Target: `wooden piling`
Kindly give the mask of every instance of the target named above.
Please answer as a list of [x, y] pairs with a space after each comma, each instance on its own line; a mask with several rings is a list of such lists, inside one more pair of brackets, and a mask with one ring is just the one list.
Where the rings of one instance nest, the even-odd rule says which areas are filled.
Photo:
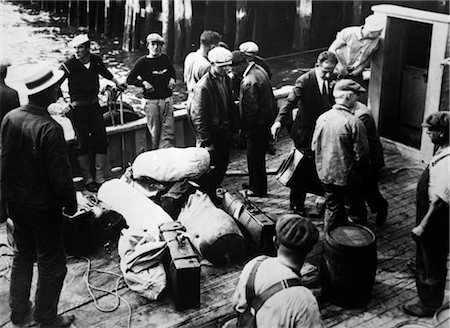
[[174, 63], [181, 63], [184, 57], [184, 40], [183, 36], [184, 28], [184, 0], [174, 0], [174, 52], [173, 59]]
[[310, 44], [311, 21], [312, 13], [312, 0], [296, 0], [296, 13], [295, 18], [294, 29], [293, 48], [299, 50], [305, 50], [309, 48]]
[[249, 18], [248, 11], [248, 1], [244, 0], [245, 1], [238, 1], [236, 5], [236, 14], [235, 19], [236, 17], [235, 39], [235, 43], [234, 45], [236, 49], [238, 48], [239, 44], [246, 40], [247, 36], [247, 28]]

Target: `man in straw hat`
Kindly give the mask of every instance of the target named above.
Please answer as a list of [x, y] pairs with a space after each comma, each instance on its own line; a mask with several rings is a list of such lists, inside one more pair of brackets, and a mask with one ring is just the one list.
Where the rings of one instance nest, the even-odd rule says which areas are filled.
[[[277, 257], [258, 256], [246, 264], [241, 273], [233, 298], [235, 309], [239, 315], [238, 321], [242, 321], [242, 314], [251, 306], [253, 314], [256, 318], [256, 327], [298, 327], [323, 328], [317, 301], [311, 291], [300, 284], [300, 271], [307, 255], [318, 241], [320, 233], [311, 221], [296, 214], [285, 214], [278, 219], [276, 225], [276, 234], [274, 241], [277, 251]], [[250, 277], [254, 278], [253, 284], [255, 295], [254, 299], [248, 299], [247, 286]], [[281, 285], [277, 292], [268, 297], [264, 296], [272, 286], [277, 286]], [[255, 300], [259, 300], [260, 306], [259, 310]]]
[[369, 173], [369, 145], [363, 122], [353, 115], [353, 110], [358, 97], [358, 92], [366, 91], [356, 81], [345, 79], [337, 82], [334, 88], [333, 94], [336, 102], [330, 110], [324, 113], [317, 119], [312, 141], [311, 148], [314, 152], [315, 162], [318, 176], [322, 184], [325, 194], [324, 230], [328, 231], [339, 225], [344, 224], [350, 219], [353, 223], [367, 224], [367, 212], [364, 200], [363, 186], [362, 182]]
[[127, 83], [138, 86], [143, 88], [143, 95], [146, 100], [145, 105], [145, 110], [147, 118], [147, 124], [151, 138], [151, 148], [154, 149], [174, 147], [175, 141], [175, 128], [172, 93], [175, 86], [175, 81], [176, 77], [175, 70], [168, 56], [162, 53], [162, 49], [164, 44], [164, 38], [157, 33], [152, 33], [147, 36], [148, 55], [140, 57], [136, 62], [131, 70], [127, 79]]
[[404, 305], [403, 309], [407, 314], [419, 317], [432, 316], [438, 308], [442, 305], [446, 288], [447, 266], [447, 261], [449, 249], [449, 214], [450, 192], [450, 162], [449, 127], [450, 115], [448, 111], [442, 111], [429, 114], [422, 126], [428, 129], [428, 134], [437, 149], [428, 166], [421, 176], [417, 185], [416, 206], [416, 226], [412, 230], [412, 238], [417, 242], [416, 261], [416, 283], [419, 299]]
[[62, 127], [52, 119], [47, 110], [48, 105], [56, 101], [60, 83], [64, 74], [61, 70], [53, 70], [43, 64], [35, 67], [24, 80], [30, 103], [11, 111], [5, 116], [1, 128], [2, 147], [1, 152], [1, 217], [9, 216], [14, 223], [14, 238], [17, 250], [14, 254], [10, 285], [11, 322], [17, 326], [31, 320], [33, 309], [29, 299], [33, 273], [34, 259], [38, 261], [38, 279], [33, 317], [40, 327], [69, 327], [74, 316], [63, 316], [57, 314], [58, 303], [65, 276], [67, 271], [62, 232], [62, 210], [71, 216], [77, 211], [77, 204], [67, 149]]
[[197, 83], [194, 90], [194, 95], [189, 114], [194, 130], [197, 146], [205, 148], [209, 150], [211, 157], [211, 163], [212, 169], [200, 178], [199, 183], [205, 192], [214, 200], [216, 200], [216, 189], [221, 183], [225, 175], [229, 160], [229, 146], [230, 138], [236, 126], [235, 114], [233, 110], [231, 82], [226, 73], [231, 69], [232, 59], [232, 53], [228, 50], [222, 47], [216, 47], [208, 52], [208, 59], [211, 63], [210, 71], [201, 78]]
[[4, 116], [11, 110], [20, 106], [19, 97], [17, 91], [5, 84], [5, 79], [7, 75], [8, 68], [11, 64], [9, 60], [5, 58], [0, 58], [0, 123]]
[[[65, 72], [68, 79], [68, 84], [71, 103], [73, 110], [73, 118], [74, 128], [76, 132], [77, 146], [77, 159], [79, 164], [86, 188], [92, 192], [96, 192], [101, 184], [105, 181], [105, 168], [107, 157], [107, 139], [105, 125], [103, 119], [103, 114], [98, 102], [99, 84], [99, 75], [114, 82], [119, 89], [124, 89], [127, 84], [120, 83], [106, 67], [101, 57], [90, 53], [90, 41], [86, 33], [75, 37], [70, 44], [75, 49], [75, 55], [62, 64], [61, 69]], [[88, 150], [92, 148], [95, 154], [95, 178], [91, 173], [91, 165]]]
[[381, 33], [384, 28], [385, 22], [379, 15], [373, 14], [366, 18], [364, 26], [353, 26], [345, 28], [337, 33], [336, 40], [329, 46], [329, 51], [335, 53], [339, 62], [335, 69], [341, 78], [348, 78], [355, 79], [360, 83], [362, 80], [362, 72], [370, 63], [371, 58], [378, 47]]

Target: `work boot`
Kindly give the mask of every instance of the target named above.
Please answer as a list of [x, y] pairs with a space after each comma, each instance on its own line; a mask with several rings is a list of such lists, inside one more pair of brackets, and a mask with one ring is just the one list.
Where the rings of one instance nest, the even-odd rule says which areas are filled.
[[59, 315], [50, 323], [42, 324], [44, 323], [39, 324], [38, 328], [55, 328], [66, 327], [70, 327], [75, 318], [75, 316], [71, 314], [72, 315]]
[[12, 312], [11, 315], [11, 322], [16, 326], [22, 327], [26, 326], [26, 324], [33, 322], [33, 316], [34, 308], [30, 300], [28, 303], [28, 308], [26, 311], [22, 312]]
[[378, 209], [376, 219], [376, 226], [380, 227], [383, 226], [386, 220], [388, 211], [388, 203], [385, 199], [380, 209]]
[[420, 300], [414, 303], [410, 303], [403, 306], [403, 308], [404, 312], [410, 315], [418, 317], [432, 317], [437, 309], [432, 308], [425, 306]]
[[105, 181], [105, 168], [107, 159], [107, 155], [105, 154], [96, 154], [95, 157], [95, 172], [96, 170], [95, 177], [95, 182], [100, 185], [104, 183]]
[[77, 157], [77, 158], [81, 171], [84, 181], [85, 185], [87, 185], [94, 181], [93, 177], [92, 177], [90, 169], [90, 165], [89, 156], [87, 155], [81, 155]]

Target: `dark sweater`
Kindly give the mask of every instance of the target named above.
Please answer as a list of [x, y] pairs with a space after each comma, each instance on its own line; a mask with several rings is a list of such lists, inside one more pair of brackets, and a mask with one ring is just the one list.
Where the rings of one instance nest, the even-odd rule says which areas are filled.
[[109, 80], [113, 79], [112, 73], [108, 70], [99, 56], [90, 54], [90, 66], [88, 70], [75, 56], [72, 57], [63, 64], [61, 68], [65, 71], [68, 79], [69, 93], [72, 101], [84, 101], [96, 98], [99, 92], [99, 75], [100, 75]]
[[160, 56], [155, 58], [151, 58], [144, 56], [139, 58], [134, 65], [127, 79], [127, 83], [141, 87], [143, 87], [143, 81], [147, 81], [154, 87], [154, 91], [144, 89], [143, 92], [144, 98], [149, 99], [157, 99], [166, 98], [172, 95], [172, 91], [168, 87], [169, 78], [176, 78], [175, 70], [168, 57], [165, 53]]

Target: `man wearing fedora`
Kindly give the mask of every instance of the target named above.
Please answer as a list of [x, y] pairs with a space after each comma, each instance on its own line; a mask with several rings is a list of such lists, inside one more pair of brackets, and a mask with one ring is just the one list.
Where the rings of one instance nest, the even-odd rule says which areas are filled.
[[354, 116], [353, 112], [355, 104], [358, 98], [358, 93], [366, 91], [356, 82], [349, 79], [344, 79], [337, 82], [334, 88], [333, 94], [336, 102], [330, 110], [322, 114], [317, 120], [312, 139], [311, 148], [314, 153], [316, 167], [318, 176], [322, 184], [325, 194], [324, 230], [327, 232], [339, 225], [344, 224], [350, 220], [355, 223], [366, 224], [367, 220], [367, 212], [365, 203], [362, 183], [369, 173], [369, 146], [365, 128], [361, 120]]
[[[114, 82], [119, 89], [126, 89], [126, 84], [120, 83], [106, 67], [101, 57], [90, 53], [90, 41], [86, 33], [75, 37], [70, 44], [75, 49], [75, 55], [62, 64], [61, 68], [65, 73], [67, 77], [70, 97], [73, 110], [73, 121], [77, 142], [76, 148], [78, 164], [79, 164], [86, 188], [92, 192], [96, 192], [101, 184], [105, 181], [105, 166], [107, 158], [107, 139], [105, 125], [103, 119], [103, 114], [98, 102], [99, 84], [99, 75]], [[95, 152], [95, 178], [91, 172], [91, 163], [89, 153], [90, 148]]]
[[157, 33], [150, 33], [146, 39], [148, 51], [148, 55], [140, 57], [136, 62], [131, 70], [127, 79], [127, 83], [143, 88], [143, 95], [146, 100], [145, 109], [147, 120], [147, 124], [151, 138], [151, 149], [167, 148], [175, 146], [175, 129], [172, 92], [175, 86], [176, 75], [175, 70], [168, 56], [162, 53], [162, 49], [165, 42], [163, 38]]
[[20, 106], [19, 97], [17, 91], [5, 84], [5, 79], [7, 75], [8, 68], [11, 64], [7, 58], [0, 58], [0, 123], [4, 116], [11, 110]]
[[210, 162], [212, 169], [201, 177], [198, 182], [205, 192], [214, 200], [216, 200], [216, 189], [221, 183], [225, 175], [229, 160], [229, 146], [230, 138], [236, 126], [236, 120], [232, 102], [232, 96], [231, 81], [226, 73], [231, 69], [232, 59], [232, 54], [229, 50], [222, 47], [216, 47], [208, 52], [208, 59], [211, 64], [209, 72], [200, 79], [195, 86], [193, 99], [189, 115], [193, 126], [197, 147], [202, 147], [209, 150], [211, 158]]
[[[2, 218], [9, 216], [14, 223], [14, 238], [17, 249], [14, 253], [10, 285], [11, 322], [16, 325], [26, 324], [33, 317], [40, 327], [69, 327], [74, 316], [62, 316], [57, 314], [58, 303], [65, 276], [67, 271], [62, 232], [62, 210], [71, 216], [77, 211], [77, 204], [66, 143], [61, 126], [53, 120], [47, 110], [48, 105], [56, 101], [59, 89], [64, 73], [60, 70], [53, 70], [43, 64], [35, 67], [24, 80], [30, 103], [6, 113], [1, 128], [1, 168], [0, 181]], [[29, 299], [35, 258], [38, 264], [38, 278], [34, 311]]]
[[347, 78], [354, 79], [361, 84], [362, 80], [362, 72], [370, 63], [371, 58], [378, 48], [381, 34], [385, 23], [382, 17], [374, 14], [366, 17], [364, 26], [353, 26], [345, 28], [337, 33], [336, 38], [330, 46], [328, 50], [334, 53], [338, 59], [338, 64], [335, 69], [339, 78]]
[[[274, 241], [277, 251], [277, 257], [258, 256], [245, 265], [240, 276], [233, 298], [233, 304], [239, 316], [238, 323], [242, 320], [242, 315], [250, 306], [256, 319], [256, 327], [274, 327], [323, 328], [317, 301], [312, 292], [307, 288], [301, 285], [301, 278], [300, 271], [307, 255], [318, 241], [320, 233], [311, 221], [296, 214], [285, 214], [276, 221], [276, 234]], [[253, 281], [254, 296], [251, 300], [247, 292], [249, 282]]]

